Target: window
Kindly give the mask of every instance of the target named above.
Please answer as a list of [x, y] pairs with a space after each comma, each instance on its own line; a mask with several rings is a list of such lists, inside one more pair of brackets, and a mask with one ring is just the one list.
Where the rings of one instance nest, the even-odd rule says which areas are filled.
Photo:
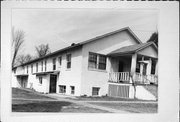
[[31, 64], [31, 73], [33, 73], [33, 64]]
[[42, 84], [42, 77], [39, 77], [39, 84]]
[[58, 58], [59, 64], [60, 67], [62, 62], [62, 57], [61, 56]]
[[41, 71], [43, 71], [43, 61], [41, 61]]
[[141, 63], [137, 62], [136, 67], [136, 72], [139, 73], [140, 73], [140, 64]]
[[89, 67], [92, 68], [97, 68], [97, 54], [93, 53], [89, 53]]
[[56, 58], [54, 58], [53, 61], [53, 70], [56, 70]]
[[36, 63], [36, 72], [38, 72], [38, 63]]
[[66, 86], [62, 85], [59, 85], [59, 93], [66, 93]]
[[98, 68], [102, 70], [105, 70], [106, 68], [106, 57], [102, 55], [99, 55], [99, 63]]
[[14, 74], [16, 74], [16, 68], [12, 71], [14, 71]]
[[71, 88], [71, 94], [74, 94], [75, 92], [75, 87], [74, 86], [70, 86]]
[[155, 74], [155, 72], [156, 62], [152, 60], [151, 73], [151, 74]]
[[90, 52], [89, 53], [89, 57], [88, 61], [89, 59], [88, 67], [91, 68], [95, 69], [106, 70], [106, 56], [104, 55], [94, 53]]
[[92, 87], [92, 95], [94, 96], [98, 96], [99, 95], [99, 91], [101, 89], [98, 87]]
[[27, 67], [27, 75], [28, 73], [28, 65]]
[[71, 68], [71, 54], [67, 54], [66, 56], [67, 64], [67, 69]]
[[45, 72], [46, 70], [47, 61], [45, 59]]

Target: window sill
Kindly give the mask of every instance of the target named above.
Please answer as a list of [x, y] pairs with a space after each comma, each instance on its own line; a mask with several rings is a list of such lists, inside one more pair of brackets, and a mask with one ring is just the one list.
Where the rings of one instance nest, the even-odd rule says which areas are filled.
[[67, 68], [69, 69], [66, 69], [66, 71], [71, 71], [71, 68]]
[[107, 73], [107, 71], [105, 70], [96, 69], [92, 68], [88, 68], [89, 71], [94, 71]]

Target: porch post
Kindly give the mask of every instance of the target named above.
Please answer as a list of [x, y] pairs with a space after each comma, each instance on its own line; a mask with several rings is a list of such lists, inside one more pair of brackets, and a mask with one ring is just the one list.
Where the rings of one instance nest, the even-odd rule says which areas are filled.
[[137, 58], [137, 54], [136, 53], [132, 55], [131, 64], [131, 75], [133, 75], [136, 71], [136, 66]]
[[156, 61], [155, 70], [155, 75], [158, 75], [158, 60]]
[[152, 64], [152, 59], [150, 57], [149, 60], [147, 70], [147, 75], [150, 75], [151, 74]]
[[111, 58], [109, 57], [107, 57], [107, 67], [106, 67], [108, 72], [110, 73], [111, 71]]

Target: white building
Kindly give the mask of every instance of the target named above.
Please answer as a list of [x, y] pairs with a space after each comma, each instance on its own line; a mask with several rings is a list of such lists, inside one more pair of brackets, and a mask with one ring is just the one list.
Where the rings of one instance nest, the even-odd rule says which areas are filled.
[[[157, 84], [157, 73], [158, 51], [156, 45], [151, 42], [146, 43], [142, 43], [128, 27], [112, 32], [111, 32], [77, 44], [73, 44], [70, 46], [52, 53], [41, 58], [36, 59], [19, 66], [13, 68], [12, 83], [12, 87], [20, 87], [31, 88], [39, 92], [48, 93], [60, 93], [62, 94], [80, 96], [80, 95], [95, 96], [99, 96], [106, 95], [118, 97], [123, 97], [134, 98], [134, 88], [132, 84], [135, 82], [140, 85], [145, 84]], [[138, 93], [138, 89], [136, 89], [137, 95]]]

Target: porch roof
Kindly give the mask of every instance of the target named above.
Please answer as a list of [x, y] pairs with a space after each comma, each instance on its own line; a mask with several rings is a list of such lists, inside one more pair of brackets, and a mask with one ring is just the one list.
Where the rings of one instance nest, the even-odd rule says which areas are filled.
[[28, 77], [28, 74], [18, 74], [15, 76], [20, 77]]
[[42, 75], [53, 74], [57, 74], [61, 71], [56, 70], [54, 71], [52, 71], [40, 72], [33, 73], [33, 75]]
[[153, 45], [157, 51], [157, 48], [153, 42], [145, 42], [147, 43], [135, 44], [137, 45], [126, 46], [113, 51], [106, 55], [116, 55], [119, 54], [117, 55], [122, 54], [132, 54], [141, 50], [151, 45]]

